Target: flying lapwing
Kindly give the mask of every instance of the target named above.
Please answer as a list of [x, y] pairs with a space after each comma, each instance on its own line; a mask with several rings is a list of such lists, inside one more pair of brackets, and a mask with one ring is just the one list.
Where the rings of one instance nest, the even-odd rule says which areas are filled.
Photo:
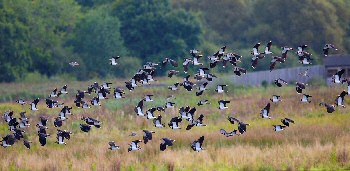
[[269, 103], [261, 110], [260, 114], [261, 118], [271, 119], [270, 115], [269, 117], [270, 107], [270, 103]]
[[144, 144], [148, 144], [146, 143], [150, 140], [152, 140], [152, 134], [156, 132], [153, 131], [145, 130], [143, 130], [143, 140]]
[[143, 141], [141, 140], [136, 140], [132, 141], [129, 145], [128, 150], [128, 152], [133, 151], [137, 151], [143, 149], [137, 144]]
[[168, 138], [163, 138], [160, 140], [162, 140], [160, 144], [160, 149], [161, 151], [165, 151], [167, 146], [173, 146], [173, 143], [176, 141]]
[[203, 150], [202, 146], [204, 141], [204, 136], [201, 136], [199, 139], [194, 141], [191, 145], [191, 147], [194, 151], [199, 152]]

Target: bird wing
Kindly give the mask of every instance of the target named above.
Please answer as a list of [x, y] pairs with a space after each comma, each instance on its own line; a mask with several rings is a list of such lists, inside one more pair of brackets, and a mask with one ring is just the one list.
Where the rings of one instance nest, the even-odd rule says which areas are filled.
[[234, 124], [235, 122], [239, 123], [241, 122], [237, 119], [233, 117], [229, 116], [228, 115], [228, 119], [231, 124]]

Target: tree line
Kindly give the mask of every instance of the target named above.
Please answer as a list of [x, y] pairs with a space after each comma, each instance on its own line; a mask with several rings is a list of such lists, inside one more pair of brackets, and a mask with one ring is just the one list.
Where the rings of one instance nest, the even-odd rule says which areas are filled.
[[[322, 63], [321, 49], [325, 43], [334, 43], [340, 51], [336, 53], [347, 53], [350, 49], [350, 10], [350, 2], [346, 0], [306, 0], [302, 1], [298, 0], [283, 1], [279, 0], [266, 1], [262, 0], [221, 0], [217, 1], [205, 0], [138, 0], [59, 0], [55, 1], [37, 0], [33, 1], [23, 0], [10, 1], [0, 0], [0, 82], [9, 82], [21, 80], [26, 74], [35, 72], [48, 77], [64, 74], [68, 74], [79, 80], [85, 80], [98, 77], [103, 78], [110, 76], [127, 77], [133, 74], [141, 64], [147, 61], [159, 61], [166, 57], [172, 58], [180, 61], [184, 58], [189, 56], [189, 49], [200, 49], [205, 56], [215, 53], [221, 46], [226, 45], [229, 50], [243, 55], [243, 61], [241, 65], [246, 68], [250, 68], [250, 52], [253, 45], [257, 42], [264, 43], [272, 39], [275, 54], [279, 55], [281, 46], [288, 46], [295, 47], [301, 44], [308, 44], [316, 63]], [[120, 65], [116, 67], [108, 66], [108, 59], [117, 55], [121, 56]], [[291, 60], [279, 67], [293, 66], [298, 65], [296, 56], [291, 55]], [[67, 64], [72, 61], [76, 61], [81, 65], [77, 68], [73, 68]], [[257, 70], [263, 70], [267, 68], [262, 63]], [[269, 60], [263, 60], [267, 64]]]

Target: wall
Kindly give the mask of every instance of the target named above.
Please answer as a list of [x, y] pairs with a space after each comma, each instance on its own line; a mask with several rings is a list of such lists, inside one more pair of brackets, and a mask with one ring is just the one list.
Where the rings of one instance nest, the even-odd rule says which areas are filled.
[[[242, 75], [241, 77], [235, 75], [231, 76], [230, 80], [232, 80], [234, 84], [241, 85], [261, 86], [262, 81], [268, 81], [266, 82], [271, 83], [276, 79], [280, 78], [288, 82], [294, 81], [307, 82], [311, 79], [311, 78], [316, 76], [325, 78], [326, 71], [324, 66], [322, 65], [315, 65], [313, 66], [309, 66], [290, 68], [273, 70], [272, 72], [268, 71], [262, 71], [247, 73], [246, 75]], [[303, 72], [307, 69], [309, 69], [308, 74], [311, 77], [303, 77], [298, 74], [302, 72]]]

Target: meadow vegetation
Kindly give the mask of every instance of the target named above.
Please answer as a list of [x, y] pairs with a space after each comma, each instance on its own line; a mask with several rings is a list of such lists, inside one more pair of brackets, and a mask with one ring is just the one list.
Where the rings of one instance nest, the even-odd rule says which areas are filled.
[[[24, 148], [22, 140], [10, 148], [0, 148], [0, 153], [3, 157], [0, 161], [0, 170], [295, 170], [330, 169], [334, 170], [350, 168], [350, 145], [349, 108], [338, 108], [335, 113], [328, 114], [324, 107], [319, 107], [319, 102], [323, 101], [331, 103], [344, 87], [338, 86], [327, 87], [311, 86], [307, 88], [306, 92], [313, 95], [311, 104], [304, 104], [300, 103], [301, 96], [296, 94], [293, 86], [280, 88], [269, 85], [265, 88], [253, 87], [240, 87], [229, 84], [227, 94], [219, 95], [213, 91], [215, 83], [200, 97], [196, 97], [194, 92], [188, 92], [183, 89], [173, 92], [160, 85], [138, 88], [133, 92], [126, 92], [126, 98], [117, 100], [113, 98], [103, 101], [101, 107], [94, 107], [88, 110], [80, 109], [73, 106], [73, 99], [77, 89], [84, 90], [92, 81], [83, 82], [73, 81], [69, 82], [69, 94], [58, 99], [66, 104], [73, 107], [72, 114], [62, 128], [73, 132], [71, 140], [66, 141], [68, 145], [59, 145], [55, 143], [56, 129], [53, 125], [53, 119], [59, 114], [59, 109], [48, 109], [43, 101], [52, 89], [65, 84], [61, 81], [29, 83], [14, 83], [0, 84], [1, 101], [0, 106], [0, 112], [3, 113], [7, 110], [14, 110], [17, 118], [20, 111], [27, 111], [27, 115], [30, 119], [31, 126], [27, 128], [25, 138], [34, 141], [30, 150]], [[163, 122], [167, 123], [171, 117], [177, 116], [179, 107], [189, 105], [197, 108], [196, 117], [201, 113], [205, 115], [204, 122], [208, 127], [194, 127], [191, 131], [186, 131], [187, 122], [181, 123], [182, 129], [174, 131], [167, 127], [162, 129], [156, 129], [150, 120], [136, 116], [133, 109], [139, 100], [146, 94], [155, 94], [154, 102], [146, 103], [145, 109], [165, 104], [166, 97], [171, 94], [175, 96], [176, 107], [160, 113], [163, 117]], [[234, 116], [250, 124], [247, 133], [241, 136], [227, 138], [219, 133], [219, 129], [232, 130], [238, 127], [227, 122], [227, 116]], [[35, 125], [41, 115], [49, 116], [48, 143], [44, 148], [39, 144]], [[143, 150], [135, 152], [127, 152], [127, 145], [133, 140], [142, 138], [142, 129], [155, 130], [155, 134], [152, 141], [147, 144], [141, 144]], [[83, 133], [79, 128], [79, 123], [84, 123], [79, 119], [83, 116], [95, 117], [103, 122], [101, 129], [93, 129], [88, 133]], [[271, 109], [272, 119], [268, 120], [259, 118], [260, 110], [266, 105], [273, 94], [277, 94], [282, 96], [283, 101], [278, 104], [272, 104]], [[24, 97], [29, 102], [35, 97], [42, 97], [39, 106], [39, 111], [33, 112], [29, 110], [29, 104], [23, 107], [13, 102], [17, 97]], [[296, 123], [284, 131], [277, 133], [273, 131], [272, 124], [280, 124], [280, 119], [286, 117], [292, 118]], [[189, 144], [203, 135], [205, 136], [204, 146], [205, 150], [199, 153], [192, 151]], [[174, 146], [170, 147], [164, 152], [159, 151], [159, 143], [164, 136], [176, 140]], [[219, 99], [231, 100], [227, 110], [219, 111], [217, 102]], [[108, 142], [113, 140], [122, 148], [117, 151], [108, 151]], [[0, 135], [4, 136], [9, 132], [7, 124], [1, 120], [0, 127]], [[202, 99], [208, 99], [212, 104], [197, 107], [196, 103]], [[124, 81], [118, 80], [106, 80], [113, 82], [113, 87], [122, 86]], [[137, 132], [138, 137], [130, 137], [131, 130]], [[176, 78], [172, 81], [181, 81], [181, 78]], [[347, 98], [345, 104], [350, 104]]]

